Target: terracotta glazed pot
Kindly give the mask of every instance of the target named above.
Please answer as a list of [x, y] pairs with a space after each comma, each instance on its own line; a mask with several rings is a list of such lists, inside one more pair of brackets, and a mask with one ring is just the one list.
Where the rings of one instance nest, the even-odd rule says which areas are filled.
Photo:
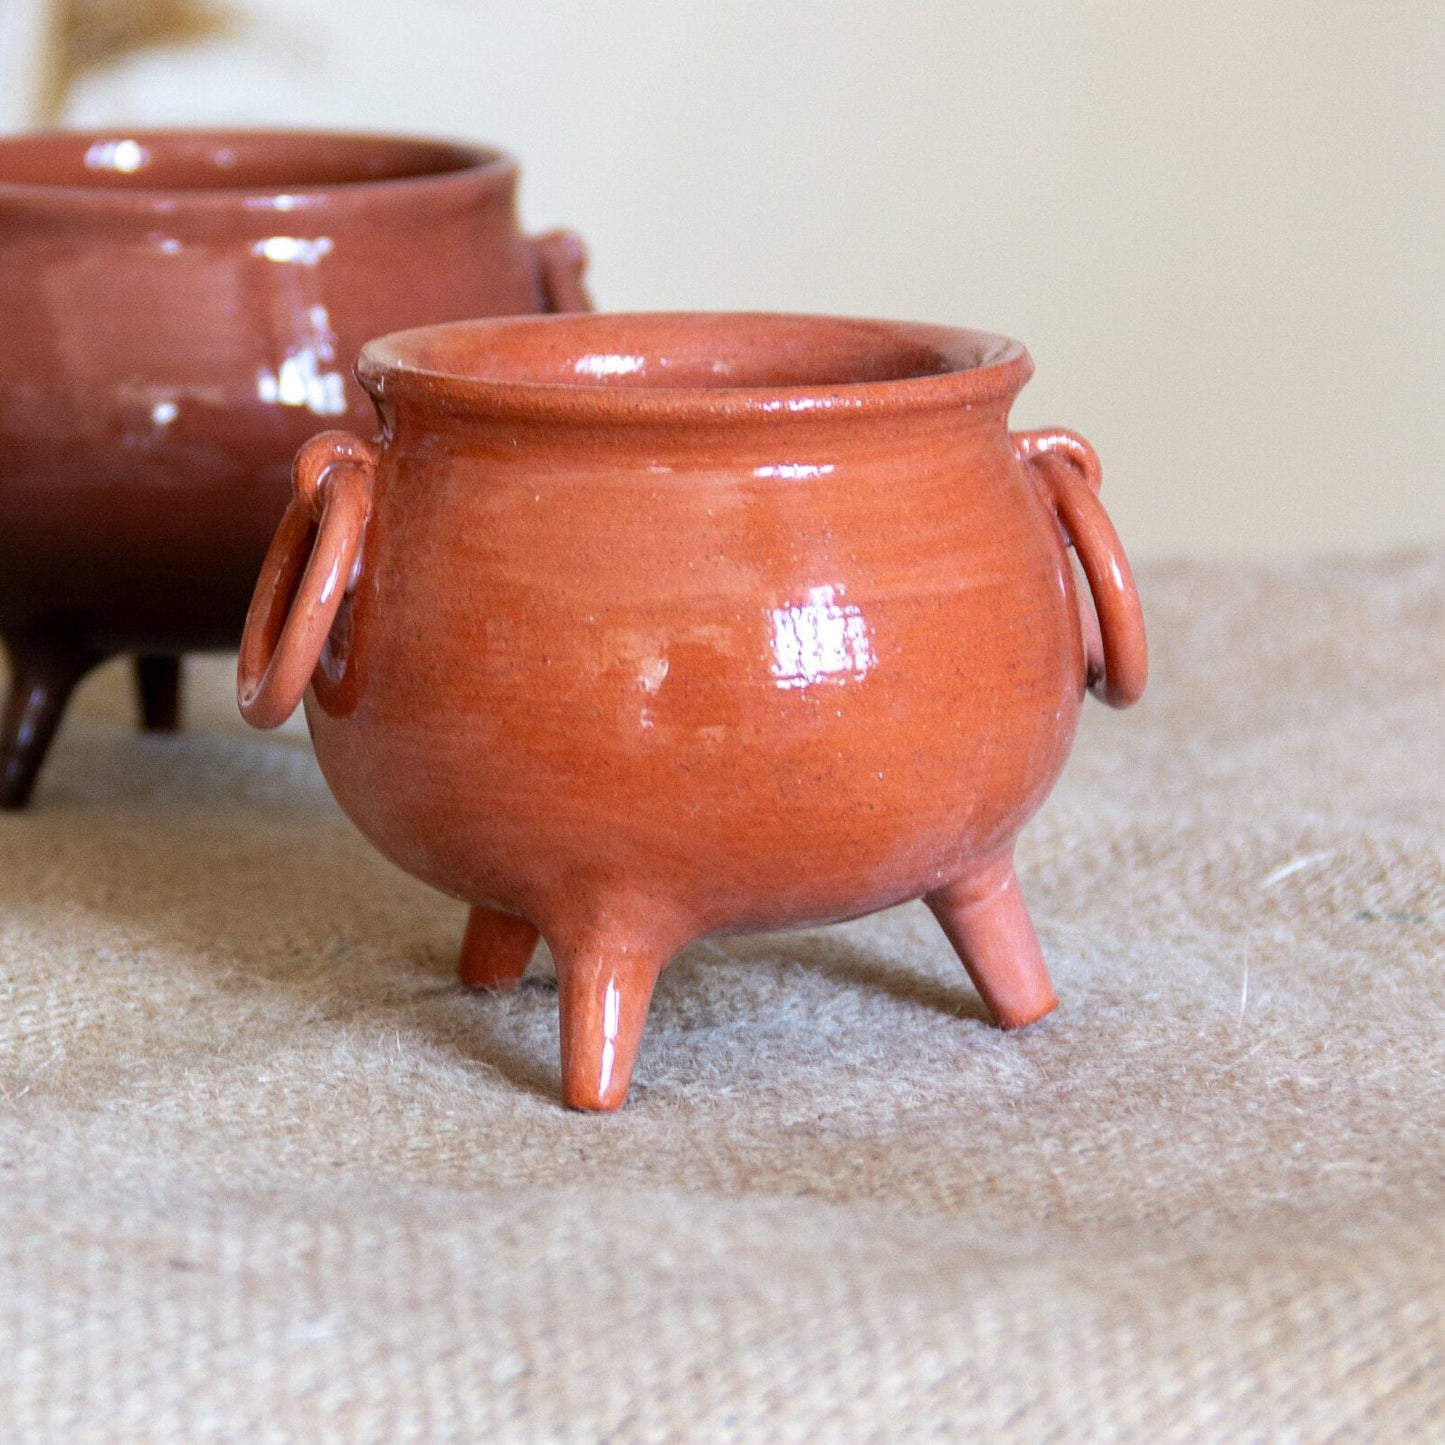
[[[336, 798], [369, 839], [404, 870], [473, 905], [460, 967], [468, 983], [502, 989], [518, 980], [541, 929], [555, 956], [560, 991], [563, 1095], [572, 1106], [610, 1110], [624, 1100], [656, 975], [690, 939], [843, 920], [922, 896], [935, 912], [998, 1023], [1021, 1027], [1055, 1007], [1055, 996], [1013, 873], [1012, 847], [1064, 765], [1086, 684], [1115, 707], [1135, 702], [1146, 683], [1146, 637], [1127, 562], [1095, 493], [1100, 472], [1092, 449], [1068, 431], [1009, 434], [1006, 413], [1033, 366], [1022, 346], [999, 337], [929, 326], [788, 316], [688, 314], [529, 319], [422, 328], [368, 344], [357, 369], [381, 416], [380, 445], [335, 432], [311, 440], [296, 460], [295, 499], [266, 560], [248, 619], [239, 666], [239, 704], [255, 726], [278, 725], [303, 697], [318, 759]], [[1071, 539], [1090, 583], [1099, 649], [1091, 660], [1066, 545]]]
[[580, 243], [564, 232], [528, 241], [515, 221], [516, 164], [499, 152], [431, 141], [305, 133], [138, 132], [115, 136], [52, 133], [0, 142], [0, 629], [13, 661], [12, 689], [0, 729], [0, 807], [24, 805], [73, 685], [92, 665], [115, 653], [136, 653], [145, 724], [169, 728], [177, 718], [179, 653], [236, 646], [259, 563], [287, 501], [290, 462], [300, 444], [330, 418], [367, 427], [371, 408], [350, 372], [361, 342], [388, 329], [465, 316], [585, 307]]

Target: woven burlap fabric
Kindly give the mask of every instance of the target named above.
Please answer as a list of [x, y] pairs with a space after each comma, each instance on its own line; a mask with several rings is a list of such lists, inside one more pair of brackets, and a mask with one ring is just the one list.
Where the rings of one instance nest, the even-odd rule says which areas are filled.
[[134, 733], [121, 669], [89, 683], [27, 816], [0, 818], [0, 1438], [7, 1440], [484, 1440], [855, 1439], [1422, 1440], [1445, 1433], [1445, 550], [1373, 561], [1152, 567], [1143, 576], [1156, 662], [1150, 697], [1131, 715], [1090, 707], [1067, 775], [1020, 845], [1020, 871], [1063, 1002], [1057, 1015], [1017, 1037], [993, 1032], [931, 919], [918, 904], [842, 928], [694, 946], [661, 980], [628, 1109], [610, 1118], [559, 1108], [555, 997], [544, 957], [512, 996], [472, 995], [451, 980], [463, 911], [383, 863], [330, 803], [303, 733], [249, 734], [235, 717], [224, 660], [191, 664], [191, 729], [172, 739]]

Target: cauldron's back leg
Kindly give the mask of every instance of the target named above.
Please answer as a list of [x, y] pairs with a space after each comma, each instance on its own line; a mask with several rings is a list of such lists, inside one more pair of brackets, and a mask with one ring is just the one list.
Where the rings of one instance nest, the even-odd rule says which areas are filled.
[[25, 807], [73, 689], [86, 672], [103, 660], [101, 655], [74, 640], [41, 631], [8, 634], [5, 640], [12, 668], [10, 691], [0, 723], [0, 808], [17, 809]]
[[134, 659], [134, 678], [141, 709], [142, 726], [147, 731], [172, 732], [180, 726], [182, 657], [172, 653], [140, 653]]
[[522, 977], [538, 940], [538, 929], [527, 920], [483, 906], [471, 908], [458, 963], [458, 972], [461, 982], [470, 987], [499, 991], [513, 988]]
[[657, 976], [686, 940], [667, 929], [624, 921], [624, 912], [608, 910], [599, 915], [603, 921], [575, 933], [547, 934], [556, 965], [559, 991], [563, 1101], [574, 1109], [615, 1111], [625, 1102]]
[[1008, 1030], [1022, 1027], [1053, 1011], [1057, 998], [1015, 875], [1011, 854], [983, 865], [924, 899], [935, 914], [997, 1025]]

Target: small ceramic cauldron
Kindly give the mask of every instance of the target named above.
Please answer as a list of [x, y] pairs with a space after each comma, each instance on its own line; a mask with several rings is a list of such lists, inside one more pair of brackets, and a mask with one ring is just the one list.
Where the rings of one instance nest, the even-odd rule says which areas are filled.
[[565, 232], [527, 241], [514, 218], [515, 164], [500, 152], [429, 141], [324, 134], [173, 132], [108, 136], [59, 133], [0, 141], [0, 630], [13, 662], [12, 692], [0, 728], [0, 807], [24, 805], [73, 685], [92, 665], [115, 653], [136, 652], [145, 723], [156, 728], [175, 725], [180, 652], [236, 645], [255, 573], [287, 500], [290, 462], [300, 444], [329, 419], [369, 426], [370, 404], [350, 375], [361, 342], [388, 329], [468, 316], [584, 307], [581, 246]]
[[[278, 725], [303, 697], [319, 763], [342, 808], [403, 869], [474, 906], [460, 964], [465, 981], [497, 989], [517, 982], [540, 930], [554, 953], [560, 992], [563, 1098], [576, 1107], [611, 1110], [623, 1102], [656, 976], [690, 939], [842, 920], [923, 896], [942, 924], [999, 1025], [1021, 1027], [1054, 1008], [1055, 996], [1014, 876], [1012, 847], [1063, 767], [1086, 685], [1115, 707], [1135, 702], [1146, 683], [1146, 637], [1127, 562], [1095, 493], [1099, 466], [1089, 445], [1068, 431], [1009, 434], [1006, 413], [1033, 367], [1022, 346], [999, 337], [927, 326], [791, 316], [683, 314], [516, 319], [418, 329], [367, 344], [357, 370], [381, 414], [380, 445], [334, 431], [309, 441], [295, 464], [295, 498], [269, 553], [249, 613], [237, 681], [242, 712], [257, 727]], [[1093, 595], [1085, 627], [1066, 546], [1072, 540]]]

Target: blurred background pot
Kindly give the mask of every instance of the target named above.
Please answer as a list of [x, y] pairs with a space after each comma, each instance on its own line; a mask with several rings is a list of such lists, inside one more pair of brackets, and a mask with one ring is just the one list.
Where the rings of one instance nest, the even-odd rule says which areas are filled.
[[[366, 836], [403, 869], [473, 906], [460, 966], [466, 982], [500, 989], [519, 980], [540, 930], [553, 950], [560, 990], [563, 1098], [576, 1107], [610, 1110], [623, 1102], [656, 975], [685, 943], [707, 935], [826, 923], [925, 897], [1001, 1026], [1021, 1027], [1054, 1008], [1055, 995], [1013, 872], [1013, 843], [1063, 768], [1086, 685], [1115, 707], [1137, 700], [1147, 676], [1143, 624], [1127, 561], [1096, 495], [1100, 471], [1091, 447], [1070, 431], [1009, 433], [1006, 414], [1033, 366], [1017, 342], [941, 327], [780, 315], [660, 315], [517, 319], [425, 328], [367, 344], [357, 370], [382, 416], [381, 445], [335, 431], [311, 440], [296, 459], [295, 495], [258, 581], [240, 657], [237, 697], [249, 722], [275, 727], [303, 700], [320, 765], [337, 800]], [[1074, 543], [1094, 604], [1081, 608], [1066, 547]]]
[[47, 133], [0, 142], [0, 574], [0, 629], [12, 661], [11, 691], [0, 726], [0, 807], [24, 806], [75, 681], [109, 655], [134, 653], [145, 725], [168, 728], [176, 723], [181, 653], [236, 646], [252, 582], [287, 498], [290, 461], [300, 443], [327, 421], [369, 427], [370, 405], [350, 374], [362, 341], [395, 328], [461, 317], [586, 307], [581, 244], [567, 232], [526, 239], [515, 218], [516, 163], [499, 151], [427, 140], [308, 132], [153, 131], [112, 134]]

